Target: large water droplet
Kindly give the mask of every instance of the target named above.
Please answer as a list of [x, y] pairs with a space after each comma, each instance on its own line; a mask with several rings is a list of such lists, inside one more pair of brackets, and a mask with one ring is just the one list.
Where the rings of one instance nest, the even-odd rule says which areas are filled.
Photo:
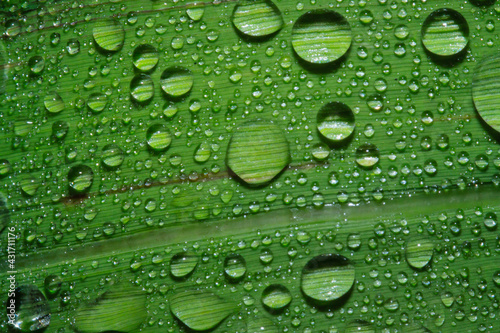
[[337, 300], [348, 293], [351, 289], [355, 280], [355, 268], [346, 257], [335, 254], [324, 254], [313, 258], [306, 264], [302, 271], [301, 282], [301, 287], [304, 294], [308, 297], [316, 301], [323, 302], [329, 302]]
[[87, 105], [89, 109], [96, 113], [103, 111], [107, 104], [107, 97], [105, 94], [101, 93], [93, 93], [88, 97], [87, 101]]
[[141, 74], [136, 76], [131, 80], [130, 87], [130, 92], [132, 97], [136, 102], [140, 103], [144, 103], [150, 100], [154, 95], [154, 84], [152, 80], [148, 75]]
[[317, 64], [324, 64], [333, 62], [341, 58], [350, 48], [352, 38], [351, 33], [351, 28], [348, 22], [343, 16], [336, 12], [329, 10], [324, 10], [320, 9], [307, 12], [300, 17], [295, 23], [292, 30], [292, 46], [297, 55], [302, 59], [310, 63]]
[[44, 287], [46, 295], [50, 298], [56, 295], [60, 292], [62, 284], [62, 279], [57, 275], [50, 275], [45, 278], [44, 283]]
[[246, 123], [236, 130], [231, 139], [228, 146], [226, 162], [228, 166], [241, 180], [250, 185], [262, 185], [267, 183], [279, 174], [288, 164], [290, 160], [290, 155], [288, 143], [281, 129], [272, 123], [265, 121], [255, 121]]
[[191, 20], [195, 21], [199, 21], [203, 17], [205, 9], [202, 7], [195, 7], [191, 8], [188, 8], [186, 11], [187, 14]]
[[433, 255], [433, 244], [431, 240], [423, 238], [425, 239], [412, 239], [407, 242], [406, 247], [406, 260], [410, 266], [416, 269], [421, 269], [425, 267], [431, 260]]
[[356, 163], [360, 166], [366, 168], [371, 168], [379, 162], [380, 154], [378, 148], [374, 145], [370, 143], [366, 143], [357, 148], [355, 155]]
[[156, 124], [149, 127], [146, 134], [147, 143], [149, 147], [155, 151], [164, 151], [170, 146], [172, 139], [170, 131], [162, 124]]
[[477, 111], [486, 124], [492, 127], [495, 131], [500, 132], [500, 56], [497, 52], [484, 58], [479, 64], [475, 70], [472, 86], [472, 94], [475, 107]]
[[292, 300], [292, 296], [288, 289], [284, 286], [279, 284], [274, 284], [269, 286], [263, 291], [262, 296], [262, 302], [267, 309], [271, 311], [278, 311], [283, 309], [290, 304]]
[[124, 155], [122, 150], [118, 145], [114, 144], [109, 144], [105, 146], [104, 145], [102, 152], [102, 161], [105, 166], [111, 169], [117, 168], [118, 167], [123, 163], [124, 159]]
[[23, 332], [33, 332], [49, 327], [51, 316], [49, 303], [45, 297], [37, 287], [33, 285], [23, 285], [15, 289], [15, 297], [10, 297], [7, 301], [7, 313], [10, 317], [8, 322], [10, 326]]
[[324, 105], [317, 114], [317, 127], [319, 132], [328, 140], [334, 142], [339, 142], [345, 140], [353, 133], [355, 125], [354, 120], [354, 115], [351, 109], [343, 103], [339, 102], [331, 102]]
[[199, 260], [198, 256], [194, 254], [186, 252], [182, 252], [175, 254], [172, 258], [170, 262], [170, 267], [171, 275], [176, 278], [184, 278], [193, 272], [197, 265]]
[[171, 97], [176, 98], [183, 96], [190, 92], [193, 86], [194, 82], [194, 78], [190, 70], [183, 67], [176, 66], [168, 68], [162, 73], [160, 81], [162, 89], [167, 95]]
[[269, 36], [279, 31], [282, 27], [284, 23], [280, 10], [271, 0], [244, 0], [235, 6], [232, 16], [232, 21], [235, 28], [243, 35], [251, 37], [262, 37]]
[[246, 263], [245, 259], [241, 255], [237, 254], [229, 254], [224, 261], [224, 272], [227, 278], [231, 281], [238, 281], [243, 278], [247, 270]]
[[462, 52], [468, 44], [469, 36], [469, 28], [466, 20], [460, 13], [452, 9], [446, 8], [442, 8], [433, 12], [427, 17], [422, 26], [422, 42], [427, 51], [434, 55], [441, 56], [453, 56]]
[[0, 234], [4, 229], [10, 222], [10, 214], [9, 210], [7, 206], [7, 199], [1, 191], [0, 194]]
[[152, 46], [148, 44], [144, 44], [136, 47], [133, 53], [132, 57], [134, 66], [139, 70], [144, 72], [152, 70], [157, 64], [159, 60], [158, 51]]
[[54, 92], [51, 92], [46, 95], [44, 99], [44, 105], [46, 109], [49, 113], [55, 114], [59, 113], [64, 110], [65, 106], [64, 102], [58, 93]]
[[32, 75], [40, 75], [44, 69], [45, 67], [45, 61], [43, 57], [39, 56], [34, 56], [29, 59], [28, 64], [30, 71]]
[[261, 316], [256, 316], [256, 317], [249, 319], [248, 318], [247, 327], [247, 333], [277, 333], [279, 332], [278, 328], [275, 323], [271, 320], [265, 317]]
[[234, 304], [228, 302], [217, 295], [209, 292], [197, 291], [186, 291], [175, 294], [170, 299], [170, 308], [173, 314], [186, 326], [195, 331], [205, 331], [214, 328], [224, 320], [228, 316], [237, 309]]
[[77, 193], [81, 193], [85, 192], [89, 190], [93, 182], [93, 173], [92, 169], [88, 166], [80, 164], [72, 167], [68, 173], [68, 178], [69, 186], [71, 190]]
[[117, 51], [121, 49], [124, 43], [125, 36], [125, 32], [123, 26], [117, 21], [113, 19], [106, 19], [97, 22], [93, 28], [93, 36], [96, 43], [102, 50], [113, 52]]

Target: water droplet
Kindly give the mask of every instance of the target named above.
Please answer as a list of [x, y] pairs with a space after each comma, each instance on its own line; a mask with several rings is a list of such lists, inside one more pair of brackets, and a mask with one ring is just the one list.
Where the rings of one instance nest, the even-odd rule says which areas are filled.
[[118, 145], [114, 144], [109, 144], [105, 146], [104, 145], [102, 152], [101, 159], [102, 157], [102, 163], [107, 167], [111, 169], [117, 168], [118, 167], [123, 163], [124, 159], [124, 155], [122, 150]]
[[496, 131], [500, 133], [500, 55], [496, 53], [490, 55], [481, 60], [481, 61], [475, 70], [472, 86], [472, 94], [475, 107], [477, 111], [486, 124], [487, 124]]
[[89, 109], [96, 113], [103, 111], [107, 104], [107, 97], [105, 94], [99, 93], [93, 93], [88, 97], [87, 101], [87, 105]]
[[3, 177], [9, 174], [12, 170], [12, 166], [10, 162], [8, 160], [4, 159], [0, 159], [0, 177]]
[[65, 138], [69, 130], [69, 126], [67, 122], [66, 121], [58, 120], [60, 121], [55, 121], [52, 125], [52, 133], [53, 137], [57, 140], [61, 140]]
[[435, 11], [430, 14], [423, 23], [422, 32], [422, 42], [427, 51], [434, 55], [447, 57], [456, 55], [462, 52], [468, 44], [469, 36], [469, 28], [466, 20], [460, 13], [452, 9], [447, 8], [443, 8]]
[[168, 68], [162, 73], [160, 81], [162, 89], [167, 95], [171, 97], [176, 98], [183, 96], [190, 92], [193, 86], [194, 82], [194, 78], [190, 70], [183, 67], [176, 66]]
[[93, 173], [92, 169], [88, 166], [81, 164], [80, 165], [76, 165], [71, 168], [68, 173], [68, 178], [69, 186], [71, 190], [77, 193], [81, 193], [85, 192], [89, 190], [93, 182]]
[[235, 6], [232, 16], [232, 22], [235, 28], [242, 34], [249, 37], [266, 37], [276, 33], [283, 27], [284, 22], [279, 8], [270, 0], [247, 0], [240, 2]]
[[317, 64], [324, 64], [333, 62], [341, 58], [350, 48], [352, 39], [351, 32], [351, 28], [347, 20], [340, 14], [330, 10], [324, 10], [320, 9], [307, 12], [300, 17], [295, 23], [292, 30], [292, 46], [297, 55], [302, 59], [310, 63]]
[[22, 29], [19, 21], [15, 19], [11, 19], [5, 22], [5, 35], [9, 37], [14, 37], [20, 34]]
[[417, 269], [421, 269], [425, 267], [431, 260], [433, 255], [433, 243], [428, 239], [412, 239], [407, 242], [406, 247], [406, 259], [409, 265], [413, 268]]
[[409, 28], [405, 25], [398, 25], [395, 29], [394, 31], [395, 37], [402, 40], [407, 38], [409, 36], [410, 32]]
[[157, 64], [159, 60], [158, 51], [152, 46], [148, 44], [144, 44], [136, 47], [134, 51], [132, 56], [133, 64], [135, 68], [141, 71], [146, 72], [152, 70]]
[[210, 145], [206, 142], [201, 142], [198, 146], [195, 152], [194, 159], [195, 161], [199, 163], [203, 163], [207, 161], [210, 158], [211, 154], [211, 149]]
[[366, 168], [370, 168], [379, 162], [380, 153], [377, 147], [370, 143], [366, 143], [357, 148], [355, 155], [356, 163], [360, 166]]
[[267, 309], [271, 311], [279, 311], [283, 309], [289, 305], [292, 300], [292, 296], [288, 289], [284, 286], [280, 284], [272, 284], [265, 289], [262, 294], [262, 302]]
[[444, 306], [447, 307], [451, 307], [453, 304], [455, 300], [453, 294], [450, 292], [445, 292], [441, 294], [441, 300]]
[[367, 25], [371, 23], [374, 19], [374, 17], [373, 13], [369, 10], [364, 10], [360, 12], [359, 17], [359, 21], [364, 24]]
[[192, 8], [188, 8], [186, 11], [187, 14], [191, 20], [196, 21], [200, 21], [204, 14], [204, 8], [202, 7], [194, 7]]
[[43, 57], [39, 56], [34, 56], [29, 59], [28, 64], [30, 71], [32, 75], [40, 75], [43, 70], [44, 70], [45, 66], [45, 61]]
[[233, 304], [213, 293], [195, 290], [189, 290], [175, 294], [170, 299], [170, 308], [172, 313], [185, 325], [192, 330], [197, 331], [205, 331], [213, 328], [219, 324], [234, 311], [238, 308]]
[[125, 32], [123, 26], [117, 21], [113, 19], [106, 19], [97, 22], [93, 28], [93, 37], [97, 45], [103, 50], [113, 52], [117, 51], [121, 49], [124, 43], [125, 37]]
[[170, 146], [172, 139], [170, 131], [162, 124], [156, 124], [149, 127], [146, 134], [147, 143], [150, 148], [156, 151], [164, 151]]
[[330, 148], [323, 144], [318, 144], [314, 146], [312, 150], [312, 156], [316, 159], [320, 161], [326, 160], [329, 156], [330, 154]]
[[489, 230], [492, 231], [496, 229], [497, 227], [498, 222], [497, 215], [493, 212], [487, 212], [489, 213], [485, 213], [484, 222], [485, 227]]
[[232, 281], [238, 281], [243, 278], [246, 273], [247, 269], [245, 259], [241, 255], [237, 254], [229, 254], [224, 261], [224, 272], [227, 278]]
[[62, 279], [57, 275], [50, 275], [45, 278], [44, 283], [44, 287], [46, 294], [48, 297], [52, 297], [56, 295], [60, 292], [62, 284]]
[[68, 40], [66, 48], [69, 55], [77, 55], [80, 51], [80, 43], [78, 40], [78, 39], [73, 38]]
[[231, 139], [228, 146], [226, 162], [228, 166], [241, 180], [250, 185], [263, 185], [269, 182], [281, 172], [288, 164], [290, 160], [290, 155], [288, 143], [281, 129], [272, 123], [260, 120], [246, 123], [236, 130]]
[[59, 113], [64, 110], [65, 106], [64, 102], [58, 93], [54, 92], [51, 92], [46, 95], [44, 99], [44, 105], [46, 109], [49, 113], [55, 114]]
[[311, 299], [321, 302], [329, 302], [337, 300], [348, 293], [351, 289], [355, 280], [355, 268], [346, 257], [335, 254], [323, 254], [315, 257], [308, 262], [302, 270], [301, 283], [301, 287], [304, 294]]
[[27, 196], [34, 196], [36, 193], [40, 185], [34, 178], [30, 177], [26, 178], [25, 178], [20, 181], [20, 185], [22, 193]]
[[339, 142], [345, 140], [353, 133], [355, 125], [354, 121], [355, 121], [353, 112], [348, 106], [340, 102], [331, 102], [324, 105], [317, 114], [317, 128], [323, 137], [332, 142]]
[[356, 320], [352, 322], [351, 322], [346, 326], [345, 333], [359, 333], [357, 332], [364, 333], [375, 333], [376, 331], [371, 324], [363, 320]]
[[134, 77], [131, 81], [130, 85], [130, 89], [131, 95], [134, 100], [139, 103], [144, 103], [150, 100], [154, 95], [154, 85], [152, 80], [149, 75], [141, 74]]
[[50, 307], [46, 298], [36, 286], [32, 285], [23, 285], [16, 288], [13, 297], [8, 297], [7, 306], [14, 303], [14, 308], [12, 312], [8, 307], [7, 312], [13, 314], [13, 319], [8, 321], [8, 324], [12, 327], [23, 332], [32, 332], [44, 329], [48, 327], [51, 319]]
[[278, 328], [275, 323], [271, 320], [265, 317], [261, 316], [258, 316], [247, 320], [247, 333], [277, 333], [279, 332]]
[[197, 265], [199, 260], [198, 256], [194, 254], [186, 252], [182, 252], [175, 254], [172, 258], [170, 262], [170, 271], [172, 276], [176, 278], [184, 278], [193, 272]]

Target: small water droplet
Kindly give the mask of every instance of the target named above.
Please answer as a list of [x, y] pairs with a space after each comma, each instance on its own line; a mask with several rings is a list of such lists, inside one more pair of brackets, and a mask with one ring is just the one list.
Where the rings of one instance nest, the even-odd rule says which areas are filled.
[[366, 168], [371, 168], [379, 162], [380, 154], [378, 148], [374, 145], [370, 143], [366, 143], [357, 148], [355, 155], [356, 163], [360, 166]]
[[29, 59], [28, 64], [30, 71], [32, 75], [40, 75], [44, 69], [45, 67], [45, 61], [43, 57], [41, 56], [34, 56]]
[[87, 99], [87, 105], [89, 109], [96, 113], [98, 113], [104, 110], [107, 104], [107, 97], [105, 94], [101, 93], [92, 93]]
[[477, 111], [486, 124], [498, 132], [500, 132], [500, 56], [496, 53], [483, 58], [475, 70], [472, 85], [472, 97]]
[[200, 21], [202, 18], [204, 14], [205, 9], [202, 7], [193, 7], [187, 9], [186, 12], [190, 19], [194, 21]]
[[59, 293], [61, 289], [62, 283], [62, 279], [57, 275], [49, 275], [45, 278], [44, 283], [44, 288], [46, 293], [49, 297], [53, 297]]

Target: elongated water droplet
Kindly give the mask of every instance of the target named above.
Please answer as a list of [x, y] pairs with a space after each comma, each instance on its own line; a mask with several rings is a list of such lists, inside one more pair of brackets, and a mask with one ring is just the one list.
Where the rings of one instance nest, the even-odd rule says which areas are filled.
[[238, 281], [243, 278], [246, 273], [247, 269], [245, 259], [241, 255], [237, 254], [230, 254], [225, 258], [224, 263], [224, 272], [227, 278], [231, 281]]
[[279, 31], [282, 27], [284, 23], [281, 13], [277, 6], [271, 0], [244, 0], [235, 6], [232, 16], [232, 21], [235, 28], [243, 35], [251, 37], [264, 37], [269, 36]]
[[214, 328], [219, 324], [234, 311], [238, 309], [234, 305], [215, 294], [208, 292], [192, 290], [194, 291], [186, 291], [175, 294], [170, 299], [170, 308], [172, 312], [181, 322], [192, 330], [197, 331], [205, 331]]
[[176, 66], [168, 68], [162, 73], [160, 81], [162, 89], [167, 95], [171, 97], [176, 98], [183, 96], [190, 92], [193, 86], [194, 82], [194, 78], [190, 70], [183, 67]]
[[343, 103], [339, 102], [331, 102], [324, 105], [317, 114], [317, 128], [323, 137], [332, 142], [339, 142], [345, 140], [353, 133], [355, 125], [354, 115], [351, 109]]
[[154, 84], [152, 80], [148, 75], [141, 74], [136, 76], [131, 80], [130, 87], [130, 92], [132, 97], [136, 102], [140, 103], [144, 103], [150, 100], [154, 95]]
[[469, 38], [469, 28], [466, 20], [460, 13], [452, 9], [446, 8], [442, 8], [431, 13], [424, 22], [422, 28], [422, 42], [427, 51], [434, 55], [441, 56], [453, 56], [462, 52], [468, 44]]
[[71, 190], [77, 193], [81, 193], [85, 192], [89, 190], [93, 182], [93, 173], [92, 169], [88, 166], [81, 164], [72, 167], [68, 173], [68, 178], [69, 186]]
[[269, 182], [281, 172], [288, 164], [290, 160], [290, 156], [288, 143], [281, 129], [272, 123], [264, 121], [253, 121], [245, 124], [236, 130], [231, 139], [228, 146], [226, 162], [228, 166], [241, 180], [250, 185], [263, 185]]
[[199, 260], [198, 256], [194, 254], [186, 252], [182, 252], [175, 254], [172, 258], [170, 262], [170, 270], [173, 277], [178, 278], [184, 278], [193, 272], [197, 265]]
[[113, 19], [105, 19], [97, 22], [94, 26], [92, 31], [93, 33], [93, 37], [97, 45], [103, 50], [113, 52], [117, 51], [121, 49], [124, 43], [125, 36], [125, 32], [123, 26], [117, 21]]
[[170, 146], [172, 139], [170, 132], [163, 124], [156, 124], [149, 127], [146, 134], [147, 143], [150, 148], [155, 151], [164, 151]]
[[323, 302], [329, 302], [337, 300], [348, 293], [351, 289], [355, 280], [355, 268], [346, 257], [334, 254], [324, 254], [313, 258], [306, 264], [302, 271], [301, 282], [301, 287], [304, 294], [308, 297], [316, 301]]
[[476, 68], [472, 84], [472, 94], [475, 107], [477, 111], [486, 124], [487, 124], [496, 131], [500, 133], [500, 56], [497, 52], [493, 54], [485, 57]]
[[310, 63], [317, 64], [325, 64], [333, 62], [341, 58], [350, 48], [352, 38], [351, 33], [351, 28], [347, 20], [339, 13], [329, 10], [320, 9], [307, 12], [300, 17], [295, 23], [292, 30], [292, 46], [297, 55], [302, 59]]
[[65, 106], [64, 102], [58, 93], [54, 92], [50, 92], [52, 93], [47, 94], [44, 99], [44, 105], [46, 109], [49, 113], [55, 114], [59, 113], [64, 110]]
[[16, 288], [13, 297], [9, 297], [7, 301], [7, 313], [12, 315], [9, 319], [8, 323], [11, 327], [24, 332], [33, 332], [47, 328], [50, 324], [51, 316], [49, 303], [45, 297], [37, 287], [33, 285], [23, 285]]
[[416, 269], [421, 269], [425, 267], [431, 260], [433, 255], [433, 243], [428, 239], [412, 239], [407, 242], [406, 247], [406, 260], [410, 266]]
[[285, 286], [278, 284], [274, 284], [269, 286], [263, 291], [262, 296], [262, 302], [266, 308], [270, 311], [278, 311], [283, 309], [289, 305], [292, 300], [292, 297], [289, 291]]
[[139, 70], [144, 72], [152, 70], [157, 64], [159, 60], [158, 51], [152, 46], [148, 44], [144, 44], [136, 47], [133, 53], [132, 58], [134, 66]]

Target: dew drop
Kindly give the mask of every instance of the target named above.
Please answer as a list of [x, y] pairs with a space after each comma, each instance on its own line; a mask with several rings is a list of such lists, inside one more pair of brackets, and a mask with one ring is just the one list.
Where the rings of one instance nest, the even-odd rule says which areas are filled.
[[118, 145], [114, 144], [109, 144], [105, 146], [104, 146], [102, 150], [102, 156], [101, 154], [102, 163], [108, 168], [113, 169], [118, 167], [123, 163], [124, 159], [124, 155], [122, 150]]
[[425, 239], [412, 239], [407, 242], [406, 247], [406, 259], [408, 264], [413, 268], [417, 269], [421, 269], [425, 267], [431, 261], [433, 254], [433, 249], [434, 247], [432, 241]]
[[148, 44], [144, 44], [136, 47], [134, 50], [132, 57], [134, 67], [139, 70], [145, 72], [152, 70], [156, 66], [159, 60], [158, 51], [154, 47]]
[[498, 132], [500, 132], [500, 55], [496, 53], [483, 58], [477, 67], [476, 67], [472, 83], [472, 97], [477, 111], [486, 124]]
[[93, 33], [93, 37], [96, 43], [101, 49], [106, 51], [115, 52], [121, 49], [124, 43], [125, 37], [125, 32], [123, 26], [117, 21], [113, 19], [106, 19], [97, 22], [94, 26], [92, 31]]
[[162, 73], [160, 81], [162, 89], [167, 95], [171, 97], [176, 98], [183, 96], [190, 92], [193, 86], [194, 82], [194, 78], [190, 70], [183, 67], [176, 66], [168, 68]]
[[107, 104], [107, 97], [105, 94], [99, 93], [93, 93], [88, 97], [87, 101], [87, 105], [92, 112], [98, 113], [104, 110]]
[[49, 113], [54, 114], [60, 113], [60, 112], [64, 110], [65, 106], [64, 102], [58, 93], [54, 92], [50, 92], [52, 93], [47, 94], [44, 99], [44, 104], [45, 108]]
[[329, 10], [324, 10], [320, 9], [310, 11], [302, 15], [295, 23], [292, 30], [292, 45], [294, 50], [299, 57], [305, 61], [314, 64], [325, 64], [333, 62], [343, 57], [350, 48], [352, 39], [351, 32], [351, 28], [348, 22], [343, 16], [336, 12]]
[[197, 266], [199, 259], [197, 255], [191, 253], [185, 252], [176, 253], [172, 258], [170, 262], [170, 269], [171, 275], [175, 278], [184, 278], [191, 274]]
[[192, 8], [188, 8], [186, 11], [186, 13], [191, 20], [196, 21], [200, 21], [202, 18], [204, 14], [205, 9], [202, 7], [194, 7]]
[[367, 168], [371, 168], [379, 162], [380, 154], [379, 150], [375, 145], [370, 143], [366, 143], [357, 148], [355, 154], [355, 159], [357, 164], [362, 167]]
[[235, 6], [232, 16], [232, 22], [235, 28], [242, 34], [249, 37], [265, 37], [277, 33], [283, 26], [284, 22], [279, 8], [270, 0], [244, 0]]
[[232, 253], [227, 256], [224, 261], [224, 272], [227, 278], [231, 281], [238, 281], [243, 278], [246, 273], [247, 269], [245, 259], [241, 255]]
[[355, 268], [346, 257], [335, 254], [323, 254], [315, 257], [308, 262], [302, 270], [301, 283], [301, 289], [306, 296], [314, 300], [321, 302], [329, 302], [337, 300], [348, 293], [351, 289], [355, 280]]
[[269, 182], [281, 172], [288, 164], [290, 160], [290, 155], [288, 143], [281, 129], [273, 123], [266, 121], [260, 120], [246, 123], [237, 129], [229, 142], [226, 161], [228, 166], [232, 171], [237, 176], [247, 184], [256, 186], [263, 185]]
[[53, 137], [57, 140], [63, 140], [66, 136], [69, 130], [69, 126], [67, 122], [66, 121], [58, 120], [59, 121], [55, 121], [52, 125], [52, 133]]
[[130, 87], [130, 92], [132, 97], [136, 102], [140, 103], [144, 103], [150, 100], [154, 95], [154, 85], [152, 80], [149, 75], [141, 74], [136, 76], [131, 80]]
[[14, 319], [7, 322], [12, 327], [23, 332], [32, 332], [41, 330], [46, 328], [49, 326], [51, 318], [50, 307], [46, 298], [36, 286], [32, 285], [23, 285], [16, 288], [13, 297], [9, 297], [8, 304], [15, 303]]
[[45, 67], [45, 61], [43, 57], [39, 56], [34, 56], [29, 59], [28, 64], [30, 71], [32, 75], [40, 75], [44, 69]]
[[288, 289], [284, 286], [280, 284], [272, 284], [265, 289], [262, 294], [262, 302], [265, 307], [270, 311], [278, 311], [283, 309], [289, 305], [292, 300], [292, 296]]
[[162, 124], [154, 124], [148, 128], [146, 135], [147, 143], [150, 148], [155, 151], [164, 151], [170, 146], [172, 139], [170, 131]]
[[53, 297], [59, 293], [61, 289], [62, 283], [62, 279], [57, 275], [50, 275], [45, 278], [44, 283], [44, 289], [46, 294], [49, 298]]
[[93, 182], [93, 173], [92, 169], [88, 166], [82, 164], [76, 165], [71, 168], [68, 173], [68, 180], [70, 189], [76, 193], [81, 193], [85, 192], [89, 190]]
[[77, 40], [79, 39], [71, 38], [73, 39], [69, 39], [67, 43], [66, 49], [68, 53], [68, 54], [73, 56], [78, 54], [80, 51], [80, 42]]
[[456, 55], [462, 52], [468, 44], [469, 38], [469, 28], [466, 20], [460, 13], [452, 9], [447, 8], [443, 8], [435, 11], [430, 14], [423, 23], [422, 32], [422, 42], [427, 51], [434, 55], [447, 57]]
[[355, 121], [353, 112], [346, 104], [339, 102], [331, 102], [324, 105], [317, 114], [317, 128], [323, 137], [332, 142], [340, 142], [350, 137], [354, 130], [355, 126]]

